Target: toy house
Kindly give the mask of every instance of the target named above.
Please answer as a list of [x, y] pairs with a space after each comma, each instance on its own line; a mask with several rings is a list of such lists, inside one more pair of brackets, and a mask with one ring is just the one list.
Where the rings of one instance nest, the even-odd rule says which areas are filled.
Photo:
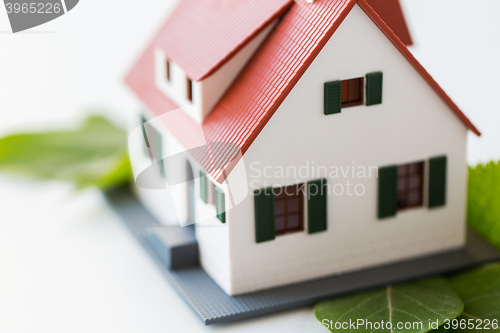
[[125, 79], [145, 108], [137, 119], [144, 135], [131, 155], [132, 161], [154, 164], [152, 177], [168, 185], [169, 191], [138, 187], [137, 192], [146, 207], [164, 224], [194, 225], [199, 264], [228, 295], [238, 295], [453, 250], [465, 247], [467, 174], [466, 153], [467, 131], [481, 134], [406, 48], [411, 42], [398, 1], [376, 0], [181, 0]]

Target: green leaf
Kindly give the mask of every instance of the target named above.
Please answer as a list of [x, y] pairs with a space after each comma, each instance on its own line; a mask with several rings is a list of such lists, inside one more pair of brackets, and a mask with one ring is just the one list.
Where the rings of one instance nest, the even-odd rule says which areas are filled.
[[468, 211], [468, 223], [474, 230], [487, 239], [500, 249], [500, 163], [491, 162], [485, 165], [478, 165], [474, 168], [469, 168]]
[[485, 326], [484, 322], [487, 318], [491, 323], [496, 319], [496, 330], [493, 325], [489, 325], [489, 331], [498, 332], [500, 323], [500, 263], [490, 265], [481, 267], [454, 277], [450, 278], [450, 282], [453, 287], [459, 294], [463, 300], [465, 307], [463, 312], [458, 320], [471, 321], [475, 325], [479, 323], [478, 319], [482, 321], [483, 330], [473, 329], [448, 330], [451, 332], [474, 332], [485, 331]]
[[0, 171], [46, 179], [57, 179], [75, 182], [78, 188], [93, 186], [104, 189], [124, 184], [130, 181], [132, 173], [126, 147], [127, 138], [124, 131], [114, 126], [102, 117], [95, 116], [87, 119], [78, 130], [70, 131], [58, 131], [39, 133], [11, 135], [0, 139]]
[[[328, 323], [331, 332], [344, 332], [351, 331], [368, 332], [372, 331], [381, 332], [427, 332], [431, 330], [429, 322], [443, 324], [446, 319], [453, 319], [460, 315], [464, 307], [463, 303], [458, 295], [444, 278], [432, 278], [409, 284], [388, 287], [384, 289], [319, 303], [315, 307], [315, 314], [317, 319], [324, 324]], [[358, 318], [372, 323], [391, 322], [392, 330], [386, 326], [382, 329], [374, 329], [363, 325], [355, 330], [351, 327], [336, 329], [334, 324], [352, 321], [357, 322]], [[398, 323], [411, 323], [411, 329], [397, 329]], [[331, 323], [333, 320], [333, 328]]]

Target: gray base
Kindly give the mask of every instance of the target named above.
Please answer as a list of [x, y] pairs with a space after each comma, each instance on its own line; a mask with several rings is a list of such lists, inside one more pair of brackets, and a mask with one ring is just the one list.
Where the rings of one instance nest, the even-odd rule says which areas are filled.
[[157, 226], [158, 222], [149, 214], [127, 188], [119, 188], [105, 194], [110, 203], [159, 267], [165, 277], [207, 325], [235, 321], [300, 307], [311, 306], [320, 301], [384, 286], [390, 284], [402, 283], [435, 275], [454, 272], [490, 262], [500, 261], [500, 251], [485, 241], [473, 232], [469, 231], [466, 249], [364, 270], [357, 272], [334, 276], [234, 297], [229, 296], [199, 267], [184, 268], [170, 271], [146, 242], [144, 235], [147, 228]]
[[199, 266], [199, 257], [198, 244], [194, 232], [194, 228], [190, 227], [161, 227], [157, 226], [148, 228], [145, 233], [144, 236], [147, 242], [167, 268], [171, 270], [176, 270], [182, 268], [186, 268], [195, 266]]

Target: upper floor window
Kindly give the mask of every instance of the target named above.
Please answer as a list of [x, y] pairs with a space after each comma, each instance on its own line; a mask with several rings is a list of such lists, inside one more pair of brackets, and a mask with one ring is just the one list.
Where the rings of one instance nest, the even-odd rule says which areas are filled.
[[344, 80], [341, 83], [341, 107], [343, 108], [353, 106], [362, 105], [364, 101], [363, 95], [364, 85], [364, 77], [359, 78]]
[[343, 108], [365, 104], [368, 106], [382, 104], [383, 82], [383, 76], [382, 72], [376, 72], [372, 73], [369, 73], [364, 77], [336, 81], [326, 82], [324, 85], [324, 114], [328, 115], [340, 113]]

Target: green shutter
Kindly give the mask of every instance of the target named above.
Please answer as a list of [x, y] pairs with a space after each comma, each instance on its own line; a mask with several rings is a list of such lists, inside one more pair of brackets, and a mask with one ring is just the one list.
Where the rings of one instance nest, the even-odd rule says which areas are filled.
[[149, 141], [147, 136], [145, 128], [145, 124], [147, 121], [147, 120], [143, 114], [141, 114], [141, 126], [143, 134], [146, 144], [147, 147], [150, 147]]
[[156, 137], [154, 142], [155, 146], [154, 148], [156, 152], [156, 159], [159, 159], [159, 163], [160, 171], [161, 174], [164, 178], [166, 176], [165, 169], [165, 167], [163, 159], [163, 142], [161, 132], [157, 130], [155, 130], [155, 135]]
[[324, 85], [324, 114], [327, 115], [339, 113], [341, 112], [341, 81], [334, 81], [330, 82], [326, 82]]
[[429, 189], [428, 204], [429, 208], [432, 208], [444, 206], [446, 203], [446, 179], [447, 175], [446, 171], [447, 167], [447, 156], [441, 156], [439, 157], [431, 158], [429, 162]]
[[321, 179], [313, 181], [307, 183], [307, 190], [308, 212], [308, 233], [311, 234], [321, 232], [327, 230], [327, 194], [328, 196], [327, 179]]
[[368, 106], [382, 104], [383, 86], [383, 72], [376, 72], [374, 73], [370, 73], [365, 76], [367, 81], [366, 86], [366, 105]]
[[256, 242], [260, 243], [276, 239], [275, 238], [275, 220], [274, 201], [274, 197], [273, 188], [270, 187], [265, 189], [257, 190], [254, 193], [255, 224], [256, 236]]
[[202, 171], [200, 171], [200, 175], [199, 179], [200, 183], [200, 197], [204, 203], [208, 203], [208, 198], [207, 179], [206, 174]]
[[397, 166], [388, 166], [386, 167], [379, 168], [378, 179], [379, 184], [378, 193], [378, 216], [380, 219], [388, 217], [395, 216], [397, 212], [397, 179], [398, 175], [397, 174], [398, 170]]
[[227, 222], [226, 221], [225, 216], [225, 196], [223, 191], [217, 187], [215, 187], [215, 202], [217, 218], [223, 223]]

